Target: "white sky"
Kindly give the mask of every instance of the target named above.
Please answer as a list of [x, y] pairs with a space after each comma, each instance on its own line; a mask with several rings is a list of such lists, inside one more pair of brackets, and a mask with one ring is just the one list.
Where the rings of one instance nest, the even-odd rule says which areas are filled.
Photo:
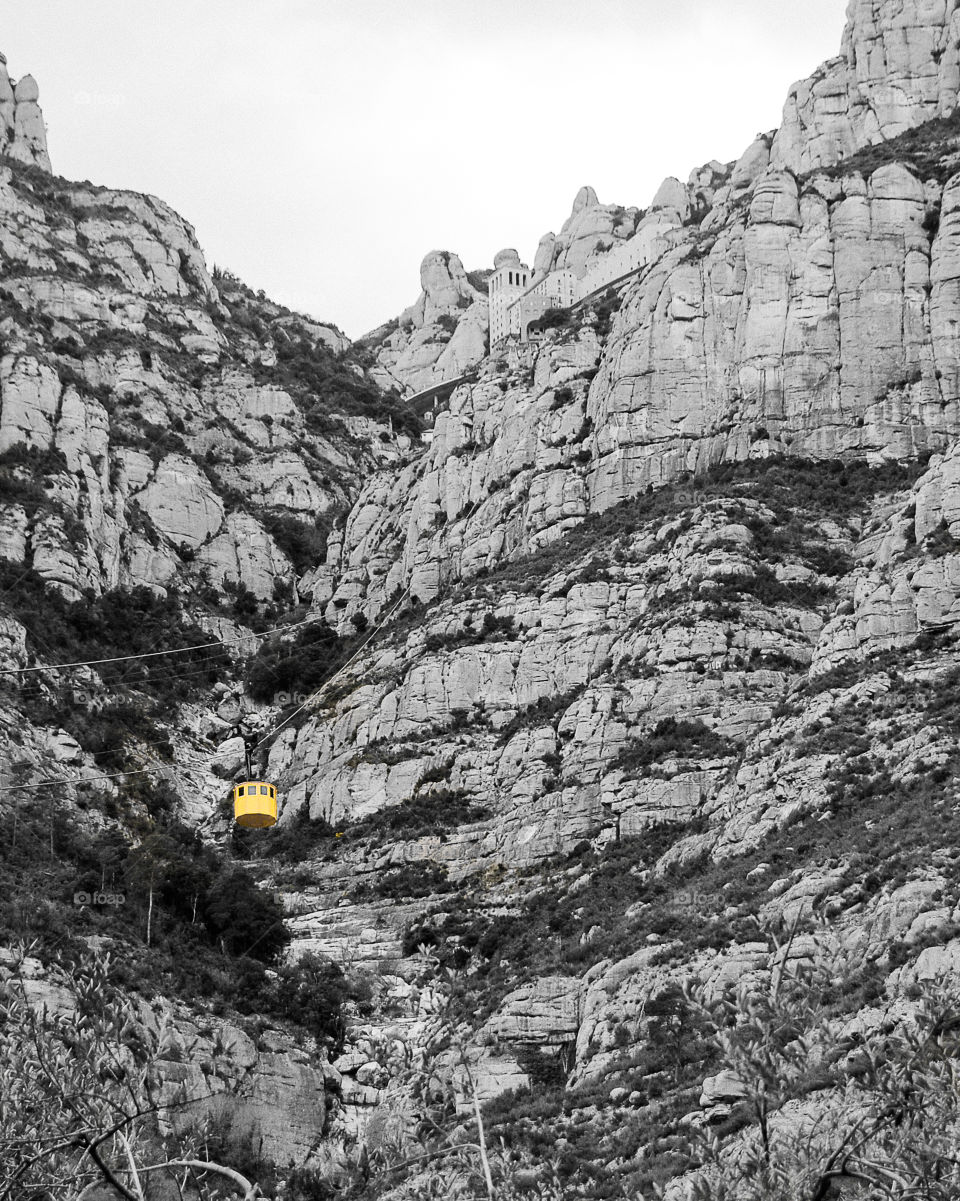
[[845, 0], [511, 0], [0, 0], [0, 42], [13, 77], [32, 72], [39, 82], [54, 170], [63, 176], [158, 194], [194, 225], [209, 262], [230, 268], [255, 288], [359, 336], [416, 300], [420, 259], [433, 248], [458, 252], [468, 270], [490, 266], [496, 250], [512, 245], [530, 262], [541, 234], [564, 223], [579, 186], [592, 183], [602, 201], [645, 207], [665, 175], [685, 176], [704, 161], [736, 159], [758, 132], [778, 126], [788, 86], [839, 51]]

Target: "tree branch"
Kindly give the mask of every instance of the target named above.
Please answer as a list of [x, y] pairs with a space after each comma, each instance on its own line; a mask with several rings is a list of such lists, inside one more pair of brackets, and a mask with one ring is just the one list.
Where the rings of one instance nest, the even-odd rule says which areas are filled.
[[139, 1178], [137, 1168], [127, 1135], [121, 1132], [118, 1135], [126, 1156], [133, 1185], [139, 1198], [139, 1201], [145, 1201], [143, 1190]]
[[189, 1160], [183, 1159], [170, 1161], [160, 1164], [140, 1168], [140, 1174], [162, 1170], [167, 1170], [175, 1168], [183, 1168], [203, 1172], [211, 1172], [222, 1176], [240, 1187], [244, 1190], [244, 1201], [255, 1201], [258, 1191], [257, 1187], [241, 1174], [233, 1169], [209, 1161]]

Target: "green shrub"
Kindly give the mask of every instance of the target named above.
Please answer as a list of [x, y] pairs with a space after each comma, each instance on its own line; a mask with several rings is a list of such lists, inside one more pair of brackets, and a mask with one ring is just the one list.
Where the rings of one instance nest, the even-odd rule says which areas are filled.
[[355, 644], [353, 639], [338, 636], [322, 619], [301, 627], [291, 639], [280, 635], [263, 640], [247, 667], [247, 686], [252, 697], [259, 701], [270, 701], [278, 693], [309, 694], [317, 690], [348, 660]]
[[205, 919], [213, 935], [223, 949], [232, 956], [249, 956], [262, 962], [272, 962], [290, 939], [283, 922], [283, 909], [271, 895], [262, 891], [242, 868], [236, 866], [223, 869], [211, 884], [204, 898]]
[[50, 484], [42, 483], [46, 478], [67, 472], [66, 458], [59, 450], [30, 447], [20, 443], [0, 453], [0, 495], [6, 504], [16, 504], [23, 508], [29, 518], [34, 519], [41, 513], [54, 513], [70, 526], [69, 535], [72, 541], [82, 543], [86, 537], [85, 531], [74, 515], [67, 512], [62, 504], [47, 492]]
[[511, 721], [500, 728], [498, 732], [499, 741], [504, 744], [521, 729], [546, 724], [570, 707], [580, 694], [581, 689], [575, 688], [557, 696], [542, 698], [520, 711]]
[[528, 331], [532, 333], [537, 333], [552, 329], [566, 328], [572, 324], [573, 317], [569, 309], [551, 307], [546, 310], [543, 315], [529, 324]]
[[411, 839], [444, 833], [465, 824], [486, 819], [490, 816], [490, 810], [473, 802], [468, 794], [462, 790], [444, 788], [414, 796], [395, 806], [389, 806], [347, 827], [343, 835], [349, 842], [363, 836], [372, 837], [376, 843], [398, 839]]
[[431, 653], [460, 646], [477, 644], [487, 641], [512, 641], [518, 636], [514, 620], [510, 615], [498, 616], [491, 611], [487, 611], [479, 628], [474, 629], [471, 618], [467, 618], [462, 630], [445, 634], [429, 634], [425, 641], [425, 649]]
[[313, 524], [288, 514], [267, 513], [261, 515], [260, 520], [279, 547], [291, 562], [298, 575], [302, 575], [324, 561], [328, 528], [321, 517]]
[[313, 954], [307, 954], [292, 964], [280, 966], [276, 979], [266, 998], [267, 1010], [293, 1022], [315, 1036], [321, 1044], [329, 1046], [335, 1055], [342, 1050], [345, 1035], [344, 1006], [349, 1000], [368, 999], [367, 992], [348, 979], [339, 965]]
[[429, 861], [415, 861], [379, 875], [372, 883], [364, 882], [357, 885], [350, 894], [353, 900], [360, 901], [380, 898], [389, 899], [425, 898], [432, 895], [452, 891], [453, 885], [448, 879], [446, 866]]
[[[594, 513], [553, 543], [477, 577], [464, 591], [473, 594], [495, 587], [500, 590], [537, 591], [550, 576], [566, 569], [578, 556], [596, 552], [600, 543], [626, 537], [646, 527], [687, 514], [691, 522], [694, 509], [713, 500], [747, 499], [770, 507], [786, 542], [774, 536], [756, 549], [763, 556], [774, 543], [779, 547], [778, 558], [789, 552], [803, 560], [811, 544], [816, 546], [819, 521], [826, 516], [841, 524], [859, 516], [873, 497], [908, 489], [923, 472], [929, 456], [923, 456], [907, 464], [887, 463], [874, 469], [864, 459], [846, 462], [781, 457], [720, 464], [696, 477], [686, 477], [658, 490], [650, 486], [646, 492], [599, 513]], [[831, 599], [829, 587], [816, 584], [792, 589], [793, 599], [799, 604]], [[777, 603], [787, 599], [787, 590], [765, 575], [756, 585]], [[754, 534], [769, 523], [757, 521], [752, 513]]]
[[[0, 561], [0, 586], [10, 610], [27, 630], [27, 645], [32, 654], [54, 662], [105, 659], [181, 648], [215, 642], [211, 635], [187, 618], [176, 595], [159, 597], [148, 588], [117, 589], [70, 603], [31, 569], [24, 570], [22, 565]], [[172, 704], [221, 679], [228, 662], [226, 651], [218, 645], [181, 654], [106, 664], [96, 670], [108, 686], [134, 688], [164, 704]]]
[[456, 329], [458, 324], [458, 319], [451, 314], [442, 314], [435, 319], [435, 323], [447, 334], [452, 336]]
[[593, 304], [597, 319], [596, 331], [599, 338], [606, 338], [610, 331], [614, 315], [619, 311], [623, 300], [623, 294], [611, 289]]
[[687, 720], [669, 717], [659, 721], [655, 727], [624, 747], [612, 766], [626, 771], [644, 774], [644, 770], [667, 759], [696, 760], [727, 758], [737, 753], [737, 745], [710, 730], [701, 719]]
[[[935, 179], [943, 186], [955, 171], [955, 152], [960, 136], [960, 112], [956, 109], [947, 116], [933, 119], [877, 144], [862, 148], [835, 166], [816, 169], [831, 178], [838, 178], [858, 172], [866, 177], [881, 167], [896, 162], [905, 164], [920, 180]], [[925, 228], [929, 234], [932, 225], [932, 217], [928, 216]]]

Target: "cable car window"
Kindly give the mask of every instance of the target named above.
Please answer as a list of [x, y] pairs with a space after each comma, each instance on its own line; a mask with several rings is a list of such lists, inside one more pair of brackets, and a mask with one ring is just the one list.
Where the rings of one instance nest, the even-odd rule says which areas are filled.
[[237, 789], [237, 795], [239, 796], [243, 796], [244, 794], [244, 787], [240, 785]]
[[268, 787], [264, 785], [260, 785], [260, 795], [265, 796], [269, 793]]

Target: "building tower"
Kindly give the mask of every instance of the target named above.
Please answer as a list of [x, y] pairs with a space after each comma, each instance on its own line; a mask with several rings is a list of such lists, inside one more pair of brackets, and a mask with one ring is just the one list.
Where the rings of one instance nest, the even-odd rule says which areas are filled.
[[488, 281], [490, 336], [491, 348], [508, 337], [511, 333], [508, 309], [523, 294], [529, 283], [531, 274], [527, 265], [522, 263], [516, 249], [503, 249], [494, 257], [494, 270]]

